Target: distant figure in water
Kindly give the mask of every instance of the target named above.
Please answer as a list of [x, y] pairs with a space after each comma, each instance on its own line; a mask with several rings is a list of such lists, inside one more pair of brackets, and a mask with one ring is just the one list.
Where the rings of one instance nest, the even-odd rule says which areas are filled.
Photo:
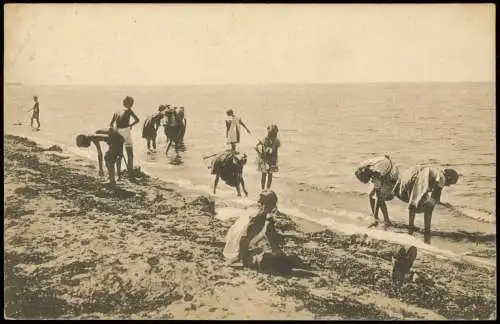
[[251, 132], [239, 117], [236, 117], [232, 109], [230, 109], [225, 112], [229, 119], [226, 119], [226, 133], [227, 143], [230, 144], [233, 151], [236, 150], [236, 146], [240, 141], [240, 125], [244, 127], [248, 134], [251, 134]]
[[155, 153], [156, 151], [156, 143], [157, 131], [160, 126], [162, 119], [164, 115], [163, 111], [167, 108], [163, 105], [160, 105], [157, 112], [151, 116], [148, 117], [143, 124], [142, 137], [147, 140], [147, 145], [148, 151], [151, 151], [151, 143]]
[[278, 163], [278, 150], [281, 145], [280, 141], [278, 137], [278, 129], [277, 125], [272, 125], [268, 126], [267, 130], [268, 134], [263, 140], [259, 141], [255, 148], [258, 154], [257, 157], [257, 161], [258, 171], [262, 174], [261, 179], [261, 189], [264, 190], [266, 186], [266, 178], [267, 180], [267, 189], [271, 188], [272, 181], [272, 177], [274, 172], [279, 172]]
[[34, 101], [34, 106], [30, 109], [27, 112], [32, 111], [31, 122], [31, 127], [33, 130], [33, 121], [36, 120], [37, 124], [36, 130], [38, 131], [40, 129], [40, 125], [39, 114], [40, 113], [38, 97], [36, 96], [33, 97]]
[[106, 166], [108, 173], [110, 184], [114, 185], [116, 184], [115, 177], [115, 164], [116, 166], [116, 174], [119, 174], [121, 165], [119, 162], [121, 161], [123, 152], [123, 138], [118, 131], [112, 128], [107, 129], [101, 129], [90, 135], [78, 135], [76, 139], [76, 143], [78, 147], [89, 147], [93, 143], [97, 149], [99, 166], [99, 175], [104, 177], [103, 164], [103, 156], [100, 144], [102, 142], [108, 144], [108, 149], [104, 156]]
[[[132, 108], [134, 103], [134, 99], [128, 96], [124, 98], [123, 103], [124, 109], [115, 113], [110, 123], [110, 128], [116, 128], [124, 140], [124, 144], [127, 154], [127, 168], [130, 181], [133, 180], [133, 143], [131, 135], [131, 131], [132, 127], [138, 123], [139, 119], [133, 111]], [[130, 116], [135, 120], [130, 124]], [[121, 167], [121, 161], [118, 161], [118, 162]]]
[[256, 215], [246, 214], [242, 214], [238, 220], [230, 228], [226, 236], [226, 244], [223, 251], [223, 254], [227, 262], [231, 264], [241, 262], [243, 266], [252, 268], [261, 272], [281, 274], [287, 274], [294, 268], [299, 268], [306, 269], [310, 267], [302, 262], [298, 257], [285, 255], [280, 246], [283, 242], [282, 238], [277, 232], [275, 228], [275, 217], [277, 213], [277, 195], [272, 191], [264, 191], [260, 194], [258, 202], [259, 206]]
[[[424, 242], [430, 245], [431, 237], [431, 221], [434, 208], [440, 201], [441, 194], [444, 187], [453, 185], [457, 183], [459, 176], [455, 170], [451, 169], [444, 169], [428, 166], [416, 166], [403, 172], [393, 165], [390, 157], [386, 156], [382, 158], [376, 158], [366, 161], [355, 172], [356, 177], [363, 183], [367, 183], [371, 180], [374, 185], [370, 195], [370, 203], [374, 211], [375, 223], [371, 225], [376, 225], [378, 220], [377, 211], [379, 206], [383, 213], [386, 225], [391, 226], [385, 202], [392, 199], [395, 196], [402, 201], [408, 203], [409, 217], [409, 228], [408, 233], [412, 235], [415, 227], [414, 224], [415, 214], [420, 213], [424, 213]], [[372, 202], [373, 196], [376, 199]]]
[[167, 155], [170, 148], [173, 143], [176, 154], [179, 154], [179, 149], [181, 129], [181, 124], [178, 118], [177, 111], [177, 106], [172, 109], [167, 109], [166, 114], [166, 123], [164, 126], [165, 134], [167, 138], [167, 142], [168, 142], [165, 154]]
[[182, 146], [184, 143], [184, 138], [187, 126], [187, 120], [185, 116], [185, 112], [184, 107], [180, 107], [178, 112], [177, 113], [177, 118], [180, 125], [181, 130], [180, 128], [179, 141]]

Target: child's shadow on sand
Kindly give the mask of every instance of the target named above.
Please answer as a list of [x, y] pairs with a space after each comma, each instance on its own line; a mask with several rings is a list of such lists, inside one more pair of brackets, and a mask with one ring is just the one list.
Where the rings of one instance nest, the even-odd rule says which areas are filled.
[[[449, 232], [432, 230], [432, 236], [445, 238], [457, 242], [463, 241], [467, 241], [479, 243], [485, 243], [494, 242], [496, 238], [496, 234], [490, 234], [478, 232], [472, 232], [461, 230], [456, 231], [458, 232]], [[409, 226], [403, 223], [397, 223], [393, 222], [392, 227], [395, 229], [408, 230]], [[424, 234], [424, 229], [418, 228], [414, 228], [414, 232], [421, 234]]]

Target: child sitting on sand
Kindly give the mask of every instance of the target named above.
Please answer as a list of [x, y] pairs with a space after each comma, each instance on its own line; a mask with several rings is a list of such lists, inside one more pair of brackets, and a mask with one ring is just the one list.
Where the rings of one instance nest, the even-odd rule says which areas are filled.
[[277, 125], [272, 125], [268, 126], [267, 130], [268, 132], [267, 136], [261, 141], [257, 144], [255, 148], [258, 154], [257, 159], [258, 171], [262, 174], [261, 181], [261, 187], [263, 191], [265, 189], [266, 181], [267, 177], [267, 189], [270, 189], [272, 182], [272, 174], [279, 171], [278, 166], [278, 149], [281, 145], [280, 141], [277, 136], [278, 134], [278, 129]]
[[103, 156], [100, 143], [104, 142], [108, 144], [108, 151], [105, 153], [104, 158], [108, 172], [110, 184], [115, 185], [115, 171], [114, 166], [116, 165], [117, 169], [116, 172], [120, 177], [120, 172], [123, 147], [123, 138], [113, 127], [108, 129], [101, 129], [90, 135], [78, 135], [76, 139], [76, 143], [78, 147], [89, 147], [93, 142], [96, 147], [98, 155], [99, 169], [99, 175], [104, 177], [103, 165]]
[[307, 269], [311, 267], [303, 263], [297, 256], [288, 256], [283, 253], [280, 247], [282, 240], [275, 228], [274, 217], [277, 211], [277, 195], [272, 191], [268, 190], [261, 193], [259, 200], [259, 210], [255, 216], [247, 215], [242, 215], [233, 225], [229, 230], [226, 239], [226, 243], [223, 254], [227, 262], [234, 264], [239, 261], [245, 266], [264, 272], [285, 274], [290, 272], [294, 268]]

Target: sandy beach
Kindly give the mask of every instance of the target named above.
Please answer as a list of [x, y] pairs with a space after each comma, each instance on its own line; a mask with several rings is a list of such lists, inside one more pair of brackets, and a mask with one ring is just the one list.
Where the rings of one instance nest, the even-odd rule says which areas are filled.
[[[104, 179], [97, 176], [96, 162], [84, 159], [55, 147], [47, 147], [18, 136], [4, 135], [4, 168], [5, 313], [8, 318], [154, 319], [483, 319], [496, 318], [496, 288], [495, 267], [491, 264], [452, 259], [430, 253], [419, 253], [414, 266], [415, 275], [396, 296], [391, 291], [390, 273], [391, 269], [390, 252], [396, 244], [359, 234], [349, 235], [325, 229], [304, 219], [292, 218], [282, 213], [277, 220], [277, 229], [283, 236], [283, 250], [288, 254], [296, 254], [315, 269], [313, 276], [297, 271], [288, 277], [274, 276], [225, 265], [222, 255], [225, 235], [235, 217], [222, 217], [223, 211], [233, 210], [233, 216], [255, 206], [239, 206], [233, 202], [205, 197], [141, 173], [137, 183], [121, 182], [118, 189], [107, 188]], [[483, 243], [495, 248], [495, 241]]]

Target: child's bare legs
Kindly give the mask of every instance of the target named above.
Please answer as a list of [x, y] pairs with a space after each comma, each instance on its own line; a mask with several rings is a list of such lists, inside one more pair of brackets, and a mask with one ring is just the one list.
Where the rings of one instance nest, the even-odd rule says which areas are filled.
[[157, 137], [156, 133], [155, 133], [152, 138], [152, 145], [154, 150], [156, 151], [156, 135]]
[[216, 190], [219, 180], [219, 174], [217, 174], [214, 181], [213, 192], [214, 196], [216, 194]]
[[273, 173], [269, 172], [267, 174], [267, 189], [270, 189], [272, 182], [272, 174]]
[[118, 155], [117, 157], [116, 164], [117, 171], [116, 173], [119, 181], [120, 179], [121, 181], [121, 164], [123, 157], [122, 155]]
[[380, 200], [379, 205], [380, 209], [382, 212], [384, 218], [384, 222], [386, 226], [392, 226], [392, 224], [389, 218], [388, 213], [387, 206], [385, 202], [386, 201]]
[[247, 195], [248, 197], [248, 193], [245, 187], [245, 183], [243, 178], [241, 175], [240, 179], [240, 183], [243, 191], [246, 197]]
[[115, 168], [115, 163], [117, 164], [116, 158], [121, 158], [121, 156], [113, 156], [112, 152], [109, 151], [105, 153], [105, 161], [106, 167], [108, 171], [109, 178], [110, 184], [115, 185], [116, 185], [115, 177], [115, 173], [114, 166]]
[[413, 206], [410, 206], [409, 215], [409, 223], [408, 234], [412, 236], [415, 228], [414, 223], [415, 218], [416, 210]]
[[165, 154], [167, 155], [170, 148], [172, 144], [172, 140], [168, 139], [167, 138], [168, 142], [168, 143]]
[[30, 124], [32, 129], [33, 127], [33, 121], [36, 120], [37, 124], [37, 129], [41, 128], [40, 127], [40, 123], [39, 119], [35, 117], [31, 117], [31, 122]]
[[262, 173], [261, 180], [261, 189], [263, 190], [265, 189], [266, 179], [266, 175], [267, 175], [266, 173]]
[[129, 178], [132, 178], [133, 176], [132, 171], [133, 173], [133, 148], [132, 146], [128, 146], [126, 147], [127, 157], [127, 167]]
[[374, 219], [372, 223], [369, 227], [376, 226], [378, 225], [378, 221], [379, 219], [378, 214], [379, 206], [378, 199], [376, 199], [376, 192], [375, 188], [372, 188], [369, 193], [369, 201], [373, 217], [374, 217]]

